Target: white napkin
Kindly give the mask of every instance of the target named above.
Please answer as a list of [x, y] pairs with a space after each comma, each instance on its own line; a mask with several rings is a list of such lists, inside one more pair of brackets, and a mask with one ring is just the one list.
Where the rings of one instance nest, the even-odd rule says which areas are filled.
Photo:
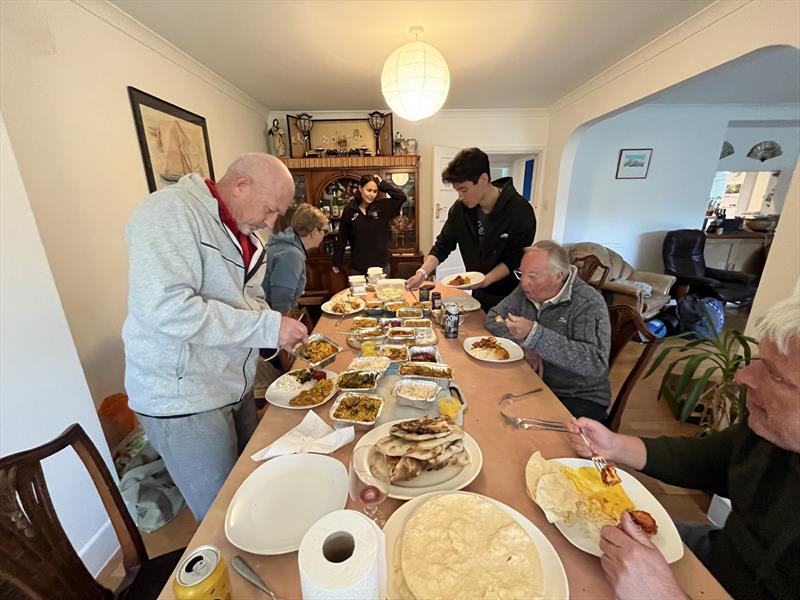
[[328, 425], [313, 411], [308, 411], [304, 419], [299, 424], [265, 448], [250, 456], [255, 461], [267, 460], [279, 456], [297, 453], [314, 453], [327, 454], [353, 441], [354, 437], [354, 426], [335, 430]]

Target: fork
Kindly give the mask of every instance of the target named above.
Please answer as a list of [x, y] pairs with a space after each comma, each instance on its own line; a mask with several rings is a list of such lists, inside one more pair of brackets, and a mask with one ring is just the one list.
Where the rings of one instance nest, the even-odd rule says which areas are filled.
[[526, 417], [513, 417], [503, 414], [504, 417], [511, 423], [519, 429], [524, 429], [535, 428], [560, 432], [566, 432], [568, 431], [562, 422], [543, 420]]
[[540, 387], [521, 394], [515, 394], [507, 393], [502, 395], [499, 400], [498, 405], [504, 401], [514, 398], [520, 398], [529, 395], [542, 392], [543, 388]]
[[[601, 473], [609, 466], [605, 458], [597, 454], [593, 453], [590, 458], [593, 464], [597, 470]], [[579, 433], [582, 439], [591, 452], [593, 452], [590, 443], [588, 439], [579, 428]]]

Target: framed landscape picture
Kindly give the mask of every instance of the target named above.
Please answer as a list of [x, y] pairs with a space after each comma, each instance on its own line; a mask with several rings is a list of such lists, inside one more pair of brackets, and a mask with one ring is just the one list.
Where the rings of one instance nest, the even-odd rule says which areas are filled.
[[185, 174], [196, 173], [203, 178], [215, 179], [205, 118], [130, 86], [128, 90], [150, 193], [175, 183]]
[[616, 174], [616, 179], [643, 179], [647, 177], [648, 172], [653, 149], [623, 149], [620, 150]]

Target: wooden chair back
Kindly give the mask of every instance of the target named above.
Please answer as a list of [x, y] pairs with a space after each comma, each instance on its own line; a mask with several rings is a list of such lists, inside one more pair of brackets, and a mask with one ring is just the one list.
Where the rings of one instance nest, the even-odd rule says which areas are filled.
[[[577, 275], [586, 283], [590, 285], [599, 291], [601, 290], [608, 276], [611, 267], [603, 264], [596, 255], [588, 254], [583, 256], [573, 259], [572, 264], [578, 268]], [[595, 276], [599, 268], [601, 272], [598, 278]]]
[[[127, 509], [118, 489], [97, 449], [80, 425], [73, 424], [54, 440], [35, 448], [0, 458], [0, 588], [0, 598], [51, 598], [85, 600], [117, 598], [129, 588], [141, 566], [148, 558], [142, 538]], [[83, 463], [96, 487], [122, 548], [123, 562], [126, 574], [115, 591], [100, 585], [86, 568], [70, 542], [59, 521], [51, 500], [42, 469], [41, 461], [71, 446]]]
[[634, 337], [639, 334], [646, 340], [646, 345], [619, 390], [606, 418], [606, 425], [613, 431], [618, 431], [623, 413], [629, 396], [642, 373], [649, 362], [656, 347], [657, 338], [649, 330], [638, 312], [628, 305], [618, 305], [609, 308], [609, 315], [611, 323], [611, 346], [609, 358], [609, 370], [613, 367], [623, 350]]

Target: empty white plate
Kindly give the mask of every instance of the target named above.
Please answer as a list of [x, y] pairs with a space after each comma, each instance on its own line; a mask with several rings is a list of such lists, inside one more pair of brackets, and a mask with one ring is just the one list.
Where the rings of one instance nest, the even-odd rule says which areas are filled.
[[305, 533], [317, 520], [331, 512], [345, 508], [348, 495], [348, 475], [346, 467], [339, 461], [329, 456], [316, 454], [296, 454], [274, 458], [260, 466], [247, 477], [235, 494], [228, 508], [225, 521], [225, 534], [231, 543], [244, 551], [264, 555], [282, 554], [297, 550]]

